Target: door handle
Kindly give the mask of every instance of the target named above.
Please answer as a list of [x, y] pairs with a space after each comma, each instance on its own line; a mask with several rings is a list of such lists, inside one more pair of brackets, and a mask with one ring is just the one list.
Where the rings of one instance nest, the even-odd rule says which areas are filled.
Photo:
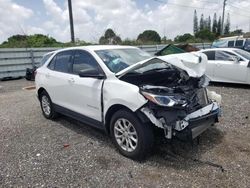
[[73, 83], [75, 82], [74, 78], [70, 78], [69, 80], [68, 78], [68, 82], [72, 84]]

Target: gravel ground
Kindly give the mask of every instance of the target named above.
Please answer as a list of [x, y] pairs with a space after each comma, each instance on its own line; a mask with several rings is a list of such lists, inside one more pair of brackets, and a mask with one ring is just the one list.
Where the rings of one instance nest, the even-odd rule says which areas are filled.
[[65, 117], [61, 117], [55, 121], [46, 120], [42, 115], [34, 90], [23, 90], [22, 87], [33, 85], [33, 82], [22, 80], [0, 82], [0, 187], [243, 187], [250, 187], [250, 86], [217, 84], [209, 87], [223, 96], [223, 117], [219, 123], [201, 135], [200, 141], [193, 144], [174, 140], [172, 145], [161, 138], [157, 139], [153, 155], [143, 162], [136, 162], [121, 156], [116, 150], [107, 136], [102, 132]]

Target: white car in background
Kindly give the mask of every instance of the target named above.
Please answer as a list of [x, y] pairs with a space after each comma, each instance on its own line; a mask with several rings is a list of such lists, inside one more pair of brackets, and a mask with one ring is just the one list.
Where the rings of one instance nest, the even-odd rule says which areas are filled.
[[153, 57], [147, 53], [137, 48], [128, 46], [97, 46], [74, 47], [56, 51], [37, 71], [35, 80], [38, 98], [40, 101], [42, 112], [46, 119], [53, 119], [59, 113], [69, 116], [85, 123], [104, 130], [111, 136], [116, 146], [121, 153], [127, 157], [135, 159], [142, 159], [149, 153], [153, 146], [154, 140], [154, 129], [161, 129], [168, 140], [174, 137], [182, 137], [193, 139], [198, 136], [212, 125], [217, 122], [220, 114], [220, 96], [214, 92], [210, 92], [205, 88], [208, 84], [208, 79], [204, 74], [207, 61], [205, 55], [199, 52], [191, 53], [176, 54], [167, 56]]
[[221, 82], [235, 83], [246, 84], [250, 84], [250, 53], [240, 49], [234, 48], [214, 48], [210, 49], [202, 50], [200, 51], [207, 55], [208, 61], [206, 69], [206, 75], [212, 80], [210, 81]]

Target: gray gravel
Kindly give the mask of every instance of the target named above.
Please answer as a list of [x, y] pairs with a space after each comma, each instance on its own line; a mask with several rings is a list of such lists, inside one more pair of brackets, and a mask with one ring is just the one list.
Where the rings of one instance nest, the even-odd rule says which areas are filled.
[[[34, 90], [22, 90], [23, 87], [35, 84], [24, 80], [0, 82], [0, 119], [0, 187], [192, 187], [250, 187], [250, 86], [217, 84], [209, 87], [223, 96], [223, 117], [220, 123], [203, 133], [199, 143], [192, 144], [174, 140], [172, 144], [161, 138], [157, 139], [153, 155], [144, 162], [136, 162], [121, 156], [116, 150], [109, 139], [104, 133], [66, 117], [61, 117], [55, 121], [46, 120], [42, 115]], [[64, 148], [65, 144], [70, 146]]]

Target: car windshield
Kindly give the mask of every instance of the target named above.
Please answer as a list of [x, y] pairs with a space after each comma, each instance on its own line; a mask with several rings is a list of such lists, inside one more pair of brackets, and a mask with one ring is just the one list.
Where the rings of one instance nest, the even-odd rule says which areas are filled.
[[116, 73], [140, 61], [146, 60], [152, 56], [146, 52], [141, 50], [137, 48], [125, 48], [123, 49], [113, 49], [99, 50], [95, 51], [96, 53], [102, 60], [106, 65], [112, 72]]
[[42, 59], [40, 63], [40, 67], [41, 66], [55, 53], [47, 53], [49, 54], [45, 54]]
[[235, 52], [247, 59], [250, 60], [250, 53], [246, 51], [240, 49], [237, 49], [233, 51]]

